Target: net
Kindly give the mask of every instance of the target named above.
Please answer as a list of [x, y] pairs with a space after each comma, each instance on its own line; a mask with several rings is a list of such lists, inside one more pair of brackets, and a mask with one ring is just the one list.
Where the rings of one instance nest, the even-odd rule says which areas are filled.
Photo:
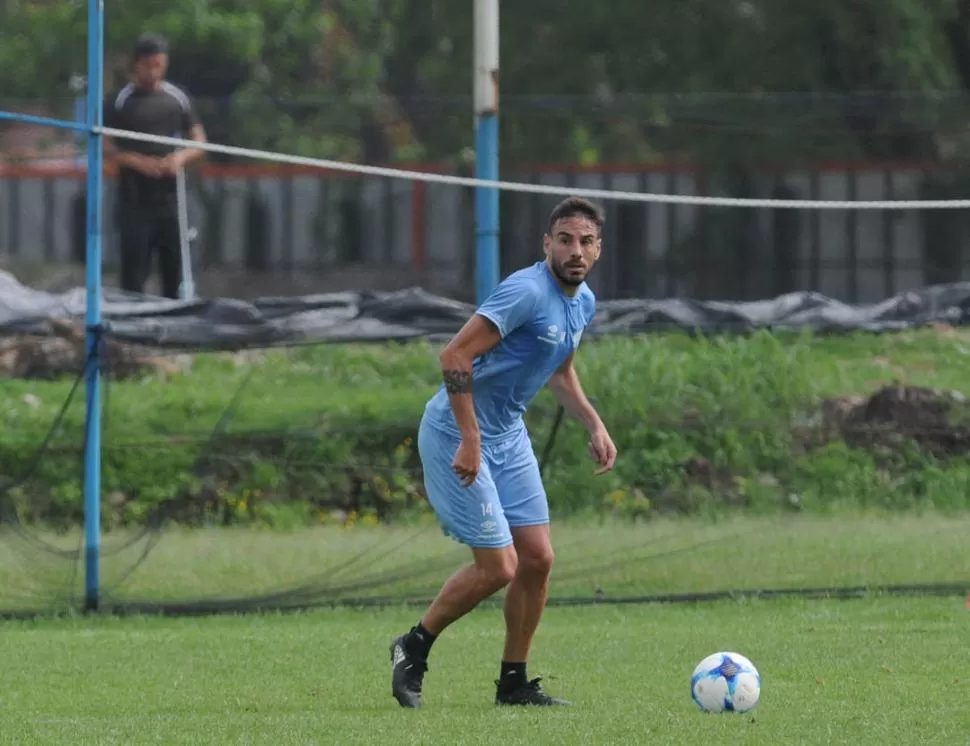
[[[543, 391], [527, 416], [553, 509], [557, 557], [551, 604], [703, 599], [742, 594], [956, 593], [970, 584], [963, 539], [967, 529], [966, 339], [961, 324], [970, 293], [961, 253], [964, 202], [935, 199], [946, 176], [891, 165], [753, 174], [745, 179], [691, 168], [565, 169], [512, 167], [500, 187], [502, 274], [539, 260], [547, 213], [566, 193], [592, 196], [607, 212], [603, 259], [591, 276], [600, 311], [577, 360], [586, 390], [606, 420], [622, 455], [615, 473], [594, 479], [582, 429]], [[190, 172], [187, 185], [198, 301], [173, 301], [115, 291], [117, 235], [107, 237], [104, 365], [102, 605], [107, 609], [188, 613], [427, 601], [468, 554], [441, 534], [425, 500], [415, 438], [422, 408], [441, 380], [436, 351], [474, 311], [474, 180], [447, 170], [412, 172], [211, 145], [206, 148], [232, 160]], [[82, 294], [76, 287], [80, 185], [72, 171], [33, 176], [7, 168], [1, 185], [8, 255], [62, 257], [70, 269], [44, 287], [26, 272], [4, 274], [1, 359], [10, 378], [0, 396], [4, 414], [0, 611], [11, 614], [79, 608], [83, 594], [82, 500], [84, 432]], [[111, 137], [147, 137], [108, 129]], [[114, 208], [110, 181], [105, 214]]]

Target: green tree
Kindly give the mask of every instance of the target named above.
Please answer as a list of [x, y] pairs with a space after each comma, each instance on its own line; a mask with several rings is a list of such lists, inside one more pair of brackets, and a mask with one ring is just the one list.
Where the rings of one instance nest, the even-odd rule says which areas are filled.
[[[534, 0], [501, 5], [502, 161], [586, 163], [687, 158], [727, 169], [763, 161], [794, 163], [817, 158], [938, 156], [962, 153], [970, 75], [970, 0], [657, 0], [647, 7], [637, 0], [585, 3], [574, 0]], [[154, 28], [173, 39], [173, 76], [202, 100], [212, 138], [249, 146], [343, 159], [464, 162], [473, 143], [472, 60], [474, 44], [472, 3], [449, 0], [143, 0], [109, 5], [106, 23], [107, 57], [113, 69], [123, 69], [126, 52], [137, 33]], [[5, 0], [0, 5], [0, 87], [10, 109], [16, 100], [41, 101], [60, 114], [67, 110], [70, 76], [85, 72], [85, 3], [60, 0]]]

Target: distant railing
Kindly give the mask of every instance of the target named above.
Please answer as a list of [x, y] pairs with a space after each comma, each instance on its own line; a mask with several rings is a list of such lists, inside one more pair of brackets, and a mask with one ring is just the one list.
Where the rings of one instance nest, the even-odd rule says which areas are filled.
[[[703, 299], [757, 299], [796, 290], [815, 290], [841, 300], [869, 302], [910, 288], [968, 278], [965, 258], [970, 226], [962, 211], [888, 211], [749, 209], [608, 201], [603, 260], [590, 282], [602, 297], [687, 296]], [[374, 178], [287, 165], [253, 164], [205, 164], [189, 175], [190, 222], [198, 230], [193, 252], [201, 270], [298, 278], [329, 277], [338, 269], [351, 267], [364, 271], [346, 282], [369, 282], [374, 289], [416, 282], [449, 294], [470, 295], [475, 241], [473, 194], [468, 188], [400, 179]], [[550, 185], [666, 193], [823, 200], [872, 200], [966, 198], [970, 190], [959, 169], [934, 163], [824, 163], [807, 170], [761, 169], [734, 180], [729, 190], [718, 176], [687, 166], [610, 165], [589, 168], [543, 165], [504, 172], [502, 178]], [[83, 167], [56, 162], [44, 165], [0, 165], [0, 262], [81, 264], [84, 253]], [[549, 211], [559, 195], [502, 194], [502, 272], [541, 258], [541, 237]], [[115, 172], [106, 167], [105, 266], [110, 272], [117, 259]], [[422, 163], [410, 169], [443, 172], [443, 168]]]

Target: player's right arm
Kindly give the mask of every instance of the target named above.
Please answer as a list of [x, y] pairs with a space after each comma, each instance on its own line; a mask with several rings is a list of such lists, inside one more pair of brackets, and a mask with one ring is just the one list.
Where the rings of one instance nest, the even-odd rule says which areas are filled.
[[163, 173], [163, 169], [158, 159], [131, 151], [118, 150], [109, 146], [106, 150], [106, 155], [113, 158], [115, 163], [119, 166], [130, 168], [148, 176], [159, 176]]
[[463, 440], [480, 440], [480, 432], [473, 404], [473, 364], [475, 359], [485, 354], [497, 345], [501, 339], [501, 333], [494, 323], [481, 315], [475, 314], [466, 323], [458, 333], [443, 350], [439, 358], [445, 387]]
[[465, 487], [474, 482], [480, 468], [481, 435], [474, 406], [474, 386], [473, 365], [475, 360], [489, 352], [507, 335], [523, 324], [534, 315], [538, 296], [534, 284], [510, 278], [501, 283], [444, 349], [439, 357], [444, 384], [461, 436], [461, 443], [452, 466]]
[[471, 485], [477, 477], [481, 460], [481, 437], [473, 400], [474, 383], [473, 376], [473, 364], [475, 359], [491, 350], [502, 338], [497, 326], [483, 316], [475, 313], [443, 350], [439, 358], [445, 387], [461, 436], [461, 442], [452, 465], [463, 487]]

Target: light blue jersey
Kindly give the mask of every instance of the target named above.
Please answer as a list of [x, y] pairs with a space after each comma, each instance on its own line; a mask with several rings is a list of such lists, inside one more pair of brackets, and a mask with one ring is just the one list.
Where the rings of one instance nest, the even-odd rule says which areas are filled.
[[[502, 338], [498, 345], [473, 363], [473, 391], [474, 405], [483, 443], [499, 441], [517, 434], [524, 426], [522, 416], [531, 401], [579, 344], [584, 330], [595, 315], [595, 296], [584, 282], [574, 296], [565, 295], [544, 260], [514, 273], [502, 281], [476, 312], [496, 325]], [[426, 406], [425, 418], [429, 425], [453, 435], [460, 435], [447, 393], [443, 385]]]
[[474, 548], [497, 548], [512, 545], [514, 529], [546, 524], [549, 520], [548, 502], [539, 471], [537, 460], [522, 418], [529, 403], [578, 346], [585, 327], [592, 321], [595, 311], [595, 296], [584, 283], [572, 298], [563, 292], [544, 261], [507, 276], [476, 312], [494, 323], [503, 337], [495, 348], [473, 362], [473, 401], [482, 437], [480, 470], [474, 483], [464, 488], [452, 466], [461, 438], [444, 385], [427, 404], [419, 429], [418, 442], [427, 496], [446, 534]]

